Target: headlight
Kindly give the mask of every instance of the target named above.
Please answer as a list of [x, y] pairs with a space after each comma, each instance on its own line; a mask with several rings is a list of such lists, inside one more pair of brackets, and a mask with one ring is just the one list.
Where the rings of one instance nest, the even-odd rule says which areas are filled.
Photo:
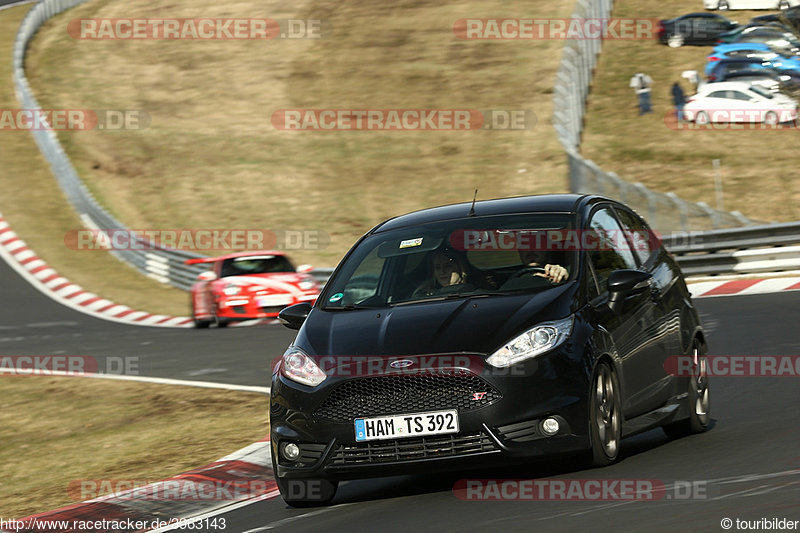
[[309, 280], [306, 280], [299, 282], [298, 285], [301, 290], [310, 290], [315, 288], [316, 286], [316, 282], [314, 281]]
[[319, 385], [328, 377], [314, 361], [314, 360], [297, 347], [290, 347], [283, 356], [282, 373], [287, 378], [302, 384], [313, 386]]
[[241, 291], [241, 287], [237, 285], [228, 283], [224, 286], [222, 291], [225, 295], [230, 296], [236, 295], [240, 293]]
[[541, 323], [516, 337], [494, 353], [487, 359], [487, 363], [499, 368], [506, 367], [523, 360], [535, 357], [552, 349], [561, 344], [571, 333], [573, 322], [573, 316], [561, 320]]

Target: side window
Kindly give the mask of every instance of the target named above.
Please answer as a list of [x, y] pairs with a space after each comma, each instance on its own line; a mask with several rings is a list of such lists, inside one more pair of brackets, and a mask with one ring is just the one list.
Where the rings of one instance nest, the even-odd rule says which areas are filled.
[[660, 241], [656, 235], [642, 219], [630, 212], [620, 209], [614, 209], [617, 215], [624, 230], [625, 230], [634, 252], [639, 259], [641, 264], [646, 264], [649, 260], [655, 256], [660, 247]]
[[596, 235], [592, 249], [587, 252], [595, 271], [600, 289], [605, 292], [608, 278], [612, 271], [619, 269], [637, 269], [636, 261], [619, 224], [609, 208], [603, 208], [594, 213], [589, 224], [589, 229]]

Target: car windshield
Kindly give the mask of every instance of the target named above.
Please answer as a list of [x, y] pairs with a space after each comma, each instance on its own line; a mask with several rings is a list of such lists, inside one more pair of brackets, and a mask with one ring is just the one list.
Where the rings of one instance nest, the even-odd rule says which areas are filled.
[[[576, 238], [572, 228], [572, 215], [558, 214], [528, 214], [476, 217], [443, 221], [376, 233], [368, 237], [350, 254], [334, 277], [328, 282], [320, 299], [323, 309], [332, 310], [402, 305], [425, 301], [487, 296], [516, 292], [539, 291], [567, 281], [573, 277], [576, 252], [568, 240]], [[557, 265], [562, 273], [558, 280], [548, 279], [544, 271], [546, 265]]]
[[227, 259], [223, 261], [221, 271], [220, 277], [238, 276], [245, 275], [269, 273], [291, 272], [295, 271], [294, 267], [286, 257], [281, 255], [257, 255], [253, 256], [246, 256]]

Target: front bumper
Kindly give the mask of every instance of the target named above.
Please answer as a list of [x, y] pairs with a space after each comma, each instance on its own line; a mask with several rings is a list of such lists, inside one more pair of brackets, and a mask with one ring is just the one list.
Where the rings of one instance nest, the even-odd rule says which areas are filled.
[[246, 320], [266, 318], [276, 318], [281, 310], [289, 306], [304, 302], [314, 303], [319, 294], [314, 292], [309, 294], [299, 295], [281, 294], [262, 296], [245, 295], [223, 296], [217, 300], [217, 317], [229, 321]]
[[[568, 346], [505, 370], [507, 375], [495, 375], [498, 371], [487, 366], [479, 377], [497, 393], [493, 400], [475, 408], [458, 406], [460, 430], [454, 434], [356, 442], [352, 410], [341, 409], [335, 417], [325, 402], [346, 379], [329, 378], [319, 386], [313, 388], [298, 384], [277, 373], [273, 376], [270, 413], [272, 453], [276, 463], [276, 476], [289, 479], [322, 478], [341, 480], [407, 473], [468, 468], [520, 461], [528, 458], [580, 451], [590, 448], [588, 429], [589, 376], [581, 359], [570, 354]], [[436, 405], [403, 404], [380, 414], [405, 414], [435, 410]], [[287, 461], [282, 454], [282, 445], [289, 441], [299, 445], [302, 454], [297, 461]], [[555, 417], [561, 427], [555, 436], [545, 436], [540, 423], [547, 417]], [[375, 377], [360, 377], [351, 379], [369, 380]], [[358, 401], [369, 403], [361, 396]], [[397, 380], [409, 379], [398, 375]]]

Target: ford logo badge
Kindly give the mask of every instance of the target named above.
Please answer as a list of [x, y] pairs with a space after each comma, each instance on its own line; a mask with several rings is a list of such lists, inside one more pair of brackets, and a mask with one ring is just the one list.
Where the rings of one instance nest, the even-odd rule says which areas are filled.
[[415, 363], [411, 360], [406, 359], [402, 360], [397, 360], [390, 363], [390, 367], [397, 369], [406, 368], [414, 364]]

